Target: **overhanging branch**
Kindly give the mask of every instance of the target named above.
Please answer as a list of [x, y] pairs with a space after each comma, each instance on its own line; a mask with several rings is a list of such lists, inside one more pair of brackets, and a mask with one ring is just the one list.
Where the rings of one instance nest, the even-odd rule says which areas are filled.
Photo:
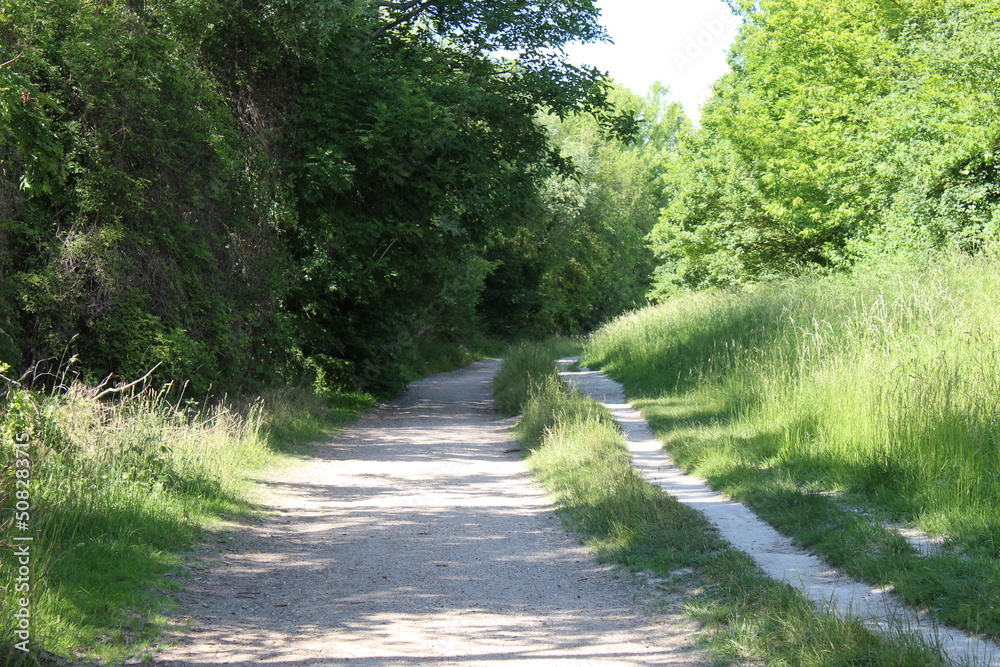
[[382, 26], [368, 37], [369, 42], [384, 35], [390, 30], [403, 24], [412, 21], [423, 13], [433, 5], [436, 0], [413, 0], [410, 2], [395, 2], [385, 1], [377, 3], [378, 7], [404, 12], [399, 17]]

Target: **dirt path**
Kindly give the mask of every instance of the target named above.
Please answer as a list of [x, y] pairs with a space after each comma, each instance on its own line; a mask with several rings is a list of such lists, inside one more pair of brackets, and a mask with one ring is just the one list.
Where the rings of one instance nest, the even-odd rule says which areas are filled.
[[531, 480], [507, 430], [511, 421], [499, 421], [490, 403], [489, 383], [500, 362], [487, 361], [415, 383], [403, 397], [382, 407], [317, 451], [314, 459], [270, 483], [265, 502], [281, 515], [246, 528], [226, 550], [209, 557], [182, 600], [196, 618], [180, 644], [159, 656], [164, 665], [485, 665], [492, 664], [703, 665], [691, 648], [691, 627], [677, 616], [653, 616], [635, 599], [639, 589], [598, 564], [560, 526], [549, 501]]

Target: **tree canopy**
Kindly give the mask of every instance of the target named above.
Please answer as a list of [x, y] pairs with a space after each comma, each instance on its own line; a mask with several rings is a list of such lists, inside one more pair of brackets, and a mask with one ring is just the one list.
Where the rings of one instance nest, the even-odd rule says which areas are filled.
[[458, 339], [495, 314], [483, 309], [499, 249], [520, 233], [531, 233], [544, 205], [544, 182], [572, 170], [536, 118], [541, 111], [565, 118], [587, 111], [609, 130], [630, 130], [629, 115], [616, 114], [607, 103], [608, 85], [599, 72], [567, 64], [561, 48], [570, 41], [605, 39], [593, 0], [498, 1], [243, 0], [31, 1], [0, 0], [0, 358], [25, 366], [44, 358], [77, 356], [89, 376], [136, 375], [161, 362], [160, 375], [189, 379], [201, 390], [279, 373], [288, 380], [307, 378], [319, 387], [356, 387], [385, 392], [401, 385], [408, 352], [419, 338]]
[[907, 249], [918, 251], [952, 244], [971, 250], [997, 238], [996, 153], [998, 139], [996, 70], [1000, 2], [967, 0], [896, 2], [892, 0], [838, 0], [821, 4], [800, 0], [767, 0], [734, 4], [744, 21], [730, 55], [731, 72], [717, 82], [698, 129], [687, 134], [669, 165], [664, 185], [669, 201], [650, 240], [660, 259], [657, 292], [666, 295], [680, 287], [738, 284], [813, 266], [842, 266], [866, 254]]

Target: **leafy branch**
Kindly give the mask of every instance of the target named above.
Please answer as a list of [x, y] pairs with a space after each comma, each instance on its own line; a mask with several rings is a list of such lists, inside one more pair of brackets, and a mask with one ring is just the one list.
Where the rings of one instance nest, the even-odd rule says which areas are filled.
[[366, 42], [371, 42], [386, 34], [391, 30], [405, 23], [407, 23], [415, 19], [435, 4], [435, 0], [413, 0], [410, 2], [402, 3], [385, 1], [377, 3], [377, 7], [403, 12], [402, 14], [388, 23], [383, 25], [369, 35]]

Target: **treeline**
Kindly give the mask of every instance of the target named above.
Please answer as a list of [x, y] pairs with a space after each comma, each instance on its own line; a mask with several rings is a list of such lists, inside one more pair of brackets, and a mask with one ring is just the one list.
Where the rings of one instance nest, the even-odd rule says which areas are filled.
[[[609, 102], [610, 85], [597, 71], [570, 66], [560, 56], [563, 43], [604, 38], [592, 1], [522, 2], [322, 0], [0, 0], [0, 358], [22, 370], [44, 358], [74, 359], [86, 378], [137, 377], [159, 362], [158, 377], [192, 381], [196, 390], [286, 380], [382, 393], [399, 388], [420, 345], [455, 344], [477, 335], [520, 336], [585, 329], [641, 300], [648, 286], [652, 258], [640, 241], [656, 221], [658, 153], [670, 144], [662, 128], [682, 125], [677, 109], [618, 93], [618, 108]], [[586, 130], [570, 141], [562, 121]]]
[[997, 239], [1000, 223], [998, 167], [1000, 160], [1000, 29], [1000, 4], [995, 0], [841, 0], [819, 3], [802, 0], [731, 0], [744, 22], [730, 55], [732, 71], [717, 82], [698, 129], [685, 133], [665, 172], [665, 210], [650, 239], [659, 261], [655, 293], [663, 297], [685, 288], [742, 284], [815, 267], [845, 267], [862, 258], [885, 253], [922, 254], [945, 246], [973, 254]]
[[384, 393], [399, 388], [423, 349], [453, 345], [484, 335], [511, 338], [586, 331], [623, 310], [691, 288], [746, 284], [813, 268], [838, 269], [880, 253], [916, 253], [947, 247], [973, 254], [996, 240], [998, 229], [1000, 0], [872, 0], [731, 2], [744, 21], [730, 58], [734, 70], [718, 82], [696, 128], [656, 89], [645, 100], [610, 85], [597, 72], [568, 65], [559, 48], [569, 41], [604, 38], [592, 1], [517, 2], [325, 0], [41, 1], [0, 0], [0, 359], [21, 370], [44, 358], [75, 359], [87, 379], [137, 377], [159, 362], [158, 377], [190, 380], [197, 390], [287, 381]]

